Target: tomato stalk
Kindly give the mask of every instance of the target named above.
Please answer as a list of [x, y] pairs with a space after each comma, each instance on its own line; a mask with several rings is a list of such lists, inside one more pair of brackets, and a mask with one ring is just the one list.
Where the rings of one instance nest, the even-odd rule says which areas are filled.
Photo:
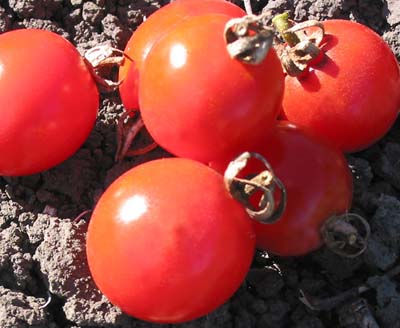
[[52, 295], [50, 291], [48, 289], [47, 291], [47, 298], [46, 302], [42, 305], [39, 306], [39, 309], [44, 309], [48, 307], [52, 301]]
[[[118, 88], [123, 81], [123, 78], [115, 82], [99, 75], [99, 69], [106, 67], [121, 66], [128, 56], [124, 52], [120, 50], [107, 45], [101, 45], [92, 48], [86, 52], [84, 57], [87, 63], [92, 75], [98, 86], [107, 92], [111, 92]], [[131, 150], [129, 149], [134, 139], [144, 126], [144, 124], [139, 114], [130, 120], [129, 116], [137, 110], [132, 110], [123, 114], [118, 121], [117, 130], [117, 151], [115, 155], [115, 161], [118, 162], [128, 156], [135, 156], [144, 154], [151, 151], [158, 146], [155, 142], [136, 150]]]
[[251, 0], [245, 0], [243, 1], [245, 9], [245, 10], [248, 15], [252, 15], [253, 13], [253, 12], [251, 4]]
[[[224, 174], [224, 179], [225, 185], [230, 194], [244, 206], [246, 211], [251, 218], [263, 223], [274, 223], [280, 218], [284, 211], [286, 206], [286, 191], [285, 187], [279, 178], [274, 173], [270, 165], [264, 157], [257, 153], [244, 152], [232, 161], [229, 164]], [[260, 173], [250, 178], [238, 178], [239, 173], [246, 167], [248, 162], [252, 157], [262, 162], [266, 169]], [[252, 196], [257, 192], [263, 193], [258, 204], [258, 209], [251, 202]], [[275, 189], [280, 191], [280, 197], [279, 204], [276, 205]]]
[[82, 212], [72, 220], [75, 223], [81, 222], [79, 221], [82, 219], [88, 214], [92, 212], [92, 210], [86, 210]]
[[[291, 76], [298, 76], [307, 70], [310, 64], [315, 61], [323, 55], [323, 51], [319, 49], [325, 34], [324, 25], [320, 22], [315, 20], [311, 20], [296, 24], [288, 18], [290, 17], [286, 12], [275, 16], [272, 20], [272, 23], [277, 31], [284, 40], [286, 44], [279, 44], [275, 46], [278, 53], [281, 59], [282, 65], [287, 74]], [[310, 34], [305, 33], [312, 28], [314, 31]]]
[[[300, 301], [311, 310], [316, 311], [330, 311], [336, 308], [351, 299], [353, 299], [366, 292], [371, 290], [372, 286], [367, 282], [362, 285], [349, 289], [337, 295], [331, 297], [325, 298], [319, 298], [311, 296], [307, 294], [302, 290], [300, 290]], [[397, 265], [391, 269], [381, 276], [380, 275], [380, 279], [386, 278], [391, 279], [399, 275], [400, 275], [400, 265]]]
[[293, 47], [300, 42], [300, 39], [295, 33], [287, 32], [290, 28], [294, 25], [292, 21], [289, 20], [289, 15], [286, 11], [285, 13], [279, 14], [275, 16], [272, 20], [272, 23], [277, 31], [283, 38], [287, 44], [288, 46]]
[[[151, 151], [159, 145], [155, 142], [153, 140], [150, 144], [138, 149], [130, 149], [133, 141], [144, 127], [144, 123], [142, 119], [138, 110], [134, 110], [125, 112], [121, 115], [118, 121], [117, 128], [117, 150], [115, 156], [115, 162], [119, 162], [126, 157], [130, 157], [135, 156], [142, 155]], [[133, 117], [131, 117], [132, 113], [137, 114]]]
[[338, 216], [333, 216], [327, 220], [321, 229], [321, 235], [327, 247], [332, 251], [344, 257], [353, 258], [359, 256], [366, 250], [368, 241], [370, 234], [370, 227], [367, 221], [360, 215], [353, 213], [348, 213]]

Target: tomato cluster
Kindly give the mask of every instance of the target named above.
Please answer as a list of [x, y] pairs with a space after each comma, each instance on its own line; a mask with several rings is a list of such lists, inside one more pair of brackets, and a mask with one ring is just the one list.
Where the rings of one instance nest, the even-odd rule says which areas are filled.
[[[220, 0], [193, 1], [179, 0], [156, 12], [135, 31], [125, 50], [126, 60], [120, 70], [120, 78], [125, 79], [119, 90], [126, 109], [139, 109], [146, 127], [157, 143], [179, 158], [165, 159], [140, 165], [119, 178], [101, 198], [91, 219], [88, 236], [88, 258], [94, 279], [104, 293], [126, 312], [143, 319], [156, 322], [182, 322], [201, 316], [221, 304], [235, 291], [249, 266], [253, 237], [258, 248], [283, 256], [303, 255], [320, 247], [324, 242], [321, 231], [330, 218], [349, 212], [352, 199], [352, 177], [343, 152], [367, 146], [382, 136], [394, 122], [399, 104], [399, 71], [393, 55], [385, 44], [370, 30], [355, 23], [336, 21], [327, 22], [318, 57], [311, 60], [300, 76], [296, 77], [284, 73], [276, 52], [272, 47], [260, 63], [253, 64], [231, 57], [223, 34], [228, 22], [245, 14], [239, 8]], [[254, 220], [251, 229], [240, 226], [236, 216], [246, 217], [243, 205], [252, 211], [265, 201], [263, 196], [245, 200], [239, 208], [223, 187], [223, 174], [229, 162], [243, 151], [255, 152], [265, 157], [285, 188], [284, 192], [270, 191], [277, 199], [275, 207], [285, 207], [278, 221], [269, 225]], [[350, 47], [350, 40], [357, 37], [376, 44], [372, 55], [364, 56], [359, 47]], [[257, 175], [263, 169], [255, 162], [249, 162], [239, 178]], [[368, 64], [358, 76], [347, 58], [353, 56]], [[214, 233], [227, 228], [222, 238], [226, 260], [219, 259], [222, 245], [214, 241]], [[186, 291], [190, 285], [202, 302], [192, 303], [186, 292], [176, 294], [177, 290]], [[111, 252], [102, 242], [109, 237], [117, 248]], [[221, 273], [228, 271], [241, 274], [222, 278]], [[373, 110], [380, 111], [378, 121], [370, 116]], [[382, 58], [389, 61], [381, 76]], [[386, 91], [386, 98], [379, 101], [382, 90]], [[297, 121], [296, 116], [315, 123]], [[216, 279], [225, 284], [216, 288]], [[317, 135], [314, 126], [325, 133]], [[231, 261], [230, 254], [236, 255], [236, 261]], [[256, 30], [251, 30], [249, 37], [253, 38]], [[334, 91], [334, 83], [341, 86]]]
[[[372, 30], [354, 22], [334, 20], [307, 26], [304, 33], [296, 26], [284, 28], [286, 43], [273, 45], [274, 32], [266, 23], [265, 17], [246, 16], [242, 8], [222, 0], [177, 0], [155, 12], [136, 30], [127, 45], [119, 74], [121, 98], [126, 110], [139, 110], [146, 128], [157, 143], [177, 157], [156, 160], [139, 165], [121, 176], [106, 190], [95, 207], [88, 229], [87, 242], [87, 259], [94, 281], [111, 302], [132, 316], [157, 323], [174, 323], [188, 321], [207, 314], [225, 302], [239, 287], [250, 267], [255, 247], [282, 256], [304, 255], [322, 246], [327, 220], [349, 212], [352, 199], [352, 177], [343, 152], [363, 149], [382, 137], [394, 123], [400, 106], [400, 75], [398, 63], [388, 46]], [[92, 67], [81, 57], [73, 46], [56, 34], [37, 30], [19, 30], [0, 35], [0, 109], [2, 116], [0, 131], [0, 153], [7, 153], [0, 160], [0, 175], [24, 175], [40, 172], [65, 160], [83, 143], [95, 121], [98, 105], [98, 95]], [[246, 163], [231, 161], [243, 152], [252, 152], [269, 163], [267, 171], [254, 160]], [[240, 167], [238, 176], [228, 179], [230, 167]], [[30, 60], [16, 54], [23, 43]], [[261, 208], [268, 216], [261, 219], [254, 214]], [[315, 38], [315, 28], [319, 28], [324, 32]]]

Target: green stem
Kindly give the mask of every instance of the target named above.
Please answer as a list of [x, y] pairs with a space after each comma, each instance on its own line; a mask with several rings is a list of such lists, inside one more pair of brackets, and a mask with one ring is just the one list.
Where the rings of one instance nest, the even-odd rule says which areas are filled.
[[288, 30], [291, 26], [289, 19], [289, 14], [287, 13], [283, 13], [275, 16], [272, 20], [272, 22], [275, 28], [283, 38], [287, 44], [291, 47], [293, 47], [300, 42], [300, 40], [295, 33], [286, 32], [284, 31]]

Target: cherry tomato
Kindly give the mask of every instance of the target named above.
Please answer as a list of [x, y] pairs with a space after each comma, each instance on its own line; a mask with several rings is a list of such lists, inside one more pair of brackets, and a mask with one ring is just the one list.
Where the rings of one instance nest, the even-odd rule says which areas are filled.
[[173, 323], [187, 321], [205, 315], [228, 300], [242, 282], [251, 264], [255, 246], [255, 236], [251, 221], [241, 205], [233, 199], [224, 186], [222, 176], [205, 165], [188, 159], [168, 158], [153, 161], [137, 166], [121, 176], [105, 191], [95, 208], [89, 225], [87, 239], [87, 254], [89, 266], [94, 280], [99, 288], [111, 302], [127, 313], [143, 320], [164, 323]]
[[[248, 150], [259, 153], [266, 158], [272, 167], [276, 176], [282, 181], [286, 188], [287, 194], [287, 205], [282, 217], [276, 222], [272, 224], [264, 224], [255, 222], [255, 227], [258, 247], [269, 252], [283, 256], [294, 256], [303, 255], [320, 247], [323, 243], [320, 230], [324, 222], [333, 215], [346, 213], [351, 206], [352, 194], [352, 177], [346, 161], [341, 151], [307, 134], [300, 129], [286, 122], [281, 122], [271, 132], [269, 136], [260, 140]], [[242, 174], [259, 173], [261, 168], [255, 162], [249, 162], [249, 167]], [[215, 162], [211, 166], [222, 172], [227, 164]]]
[[283, 101], [283, 117], [297, 125], [304, 127], [320, 138], [330, 142], [346, 152], [356, 151], [367, 147], [381, 138], [390, 128], [396, 119], [400, 105], [400, 76], [397, 60], [388, 45], [374, 32], [365, 26], [354, 22], [342, 20], [329, 20], [324, 22], [326, 35], [323, 42], [322, 50], [325, 55], [321, 61], [310, 68], [308, 72], [299, 78], [286, 76], [285, 93]]
[[15, 176], [33, 174], [50, 168], [62, 162], [74, 153], [83, 143], [89, 134], [95, 122], [99, 103], [97, 87], [84, 61], [72, 44], [57, 34], [42, 30], [29, 29], [12, 31], [0, 35], [0, 114], [1, 118], [0, 133], [0, 175]]
[[119, 79], [124, 81], [119, 88], [122, 101], [126, 109], [130, 110], [139, 108], [138, 95], [138, 88], [139, 72], [148, 53], [156, 41], [178, 23], [193, 16], [196, 16], [208, 13], [216, 13], [225, 14], [231, 17], [242, 17], [246, 13], [239, 7], [230, 2], [222, 0], [179, 0], [168, 4], [155, 12], [146, 19], [137, 29], [132, 35], [126, 46], [125, 51], [126, 59], [120, 68], [119, 75]]
[[231, 18], [225, 15], [210, 14], [195, 17], [180, 23], [154, 45], [145, 62], [141, 74], [139, 95], [142, 117], [147, 129], [157, 143], [175, 155], [194, 159], [205, 163], [218, 158], [230, 158], [238, 152], [245, 151], [247, 144], [265, 134], [274, 123], [279, 111], [282, 97], [284, 77], [280, 62], [272, 48], [262, 63], [258, 65], [245, 64], [236, 59], [232, 59], [227, 52], [223, 33], [225, 24]]

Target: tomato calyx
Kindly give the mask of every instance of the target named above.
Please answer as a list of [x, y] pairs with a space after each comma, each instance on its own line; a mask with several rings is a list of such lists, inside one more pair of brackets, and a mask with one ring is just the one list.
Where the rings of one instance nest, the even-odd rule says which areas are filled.
[[229, 20], [225, 26], [224, 35], [227, 46], [227, 50], [230, 56], [247, 64], [258, 65], [264, 60], [273, 44], [274, 36], [274, 30], [267, 25], [267, 21], [270, 16], [269, 14], [254, 15], [250, 14], [243, 17]]
[[[275, 46], [276, 50], [280, 57], [282, 65], [286, 73], [290, 76], [299, 76], [307, 70], [311, 63], [315, 62], [323, 53], [320, 47], [325, 34], [324, 26], [321, 22], [314, 20], [310, 20], [300, 23], [295, 23], [289, 19], [288, 13], [284, 13], [275, 16], [271, 22], [284, 40], [286, 44], [279, 44]], [[313, 32], [311, 34], [307, 34], [307, 30], [310, 30], [311, 28]]]
[[117, 66], [121, 66], [125, 58], [124, 52], [116, 48], [114, 48], [108, 45], [100, 45], [94, 47], [90, 49], [84, 54], [84, 58], [97, 85], [107, 92], [111, 92], [115, 90], [122, 82], [122, 80], [115, 82], [109, 79], [102, 77], [99, 72], [103, 68]]
[[117, 150], [115, 156], [115, 162], [119, 162], [127, 157], [131, 157], [146, 154], [154, 149], [159, 145], [153, 141], [149, 144], [141, 148], [137, 149], [130, 149], [131, 145], [138, 134], [144, 127], [144, 123], [140, 115], [139, 110], [131, 110], [123, 113], [118, 120], [117, 129]]
[[[251, 218], [259, 222], [268, 224], [276, 222], [282, 215], [286, 207], [286, 200], [287, 196], [286, 189], [282, 182], [274, 173], [270, 165], [264, 157], [257, 153], [249, 152], [244, 152], [232, 161], [229, 164], [224, 174], [224, 180], [225, 186], [232, 196], [242, 204]], [[263, 171], [251, 177], [239, 178], [239, 173], [246, 167], [248, 162], [252, 157], [262, 162], [266, 170]], [[263, 193], [259, 200], [258, 205], [254, 206], [251, 202], [252, 197], [257, 192]], [[280, 195], [280, 199], [278, 205], [275, 192], [278, 188]]]
[[366, 250], [368, 241], [370, 234], [370, 227], [367, 221], [360, 215], [353, 213], [348, 213], [338, 216], [334, 215], [326, 221], [322, 227], [321, 232], [322, 237], [327, 247], [332, 251], [344, 257], [351, 258], [359, 256]]

